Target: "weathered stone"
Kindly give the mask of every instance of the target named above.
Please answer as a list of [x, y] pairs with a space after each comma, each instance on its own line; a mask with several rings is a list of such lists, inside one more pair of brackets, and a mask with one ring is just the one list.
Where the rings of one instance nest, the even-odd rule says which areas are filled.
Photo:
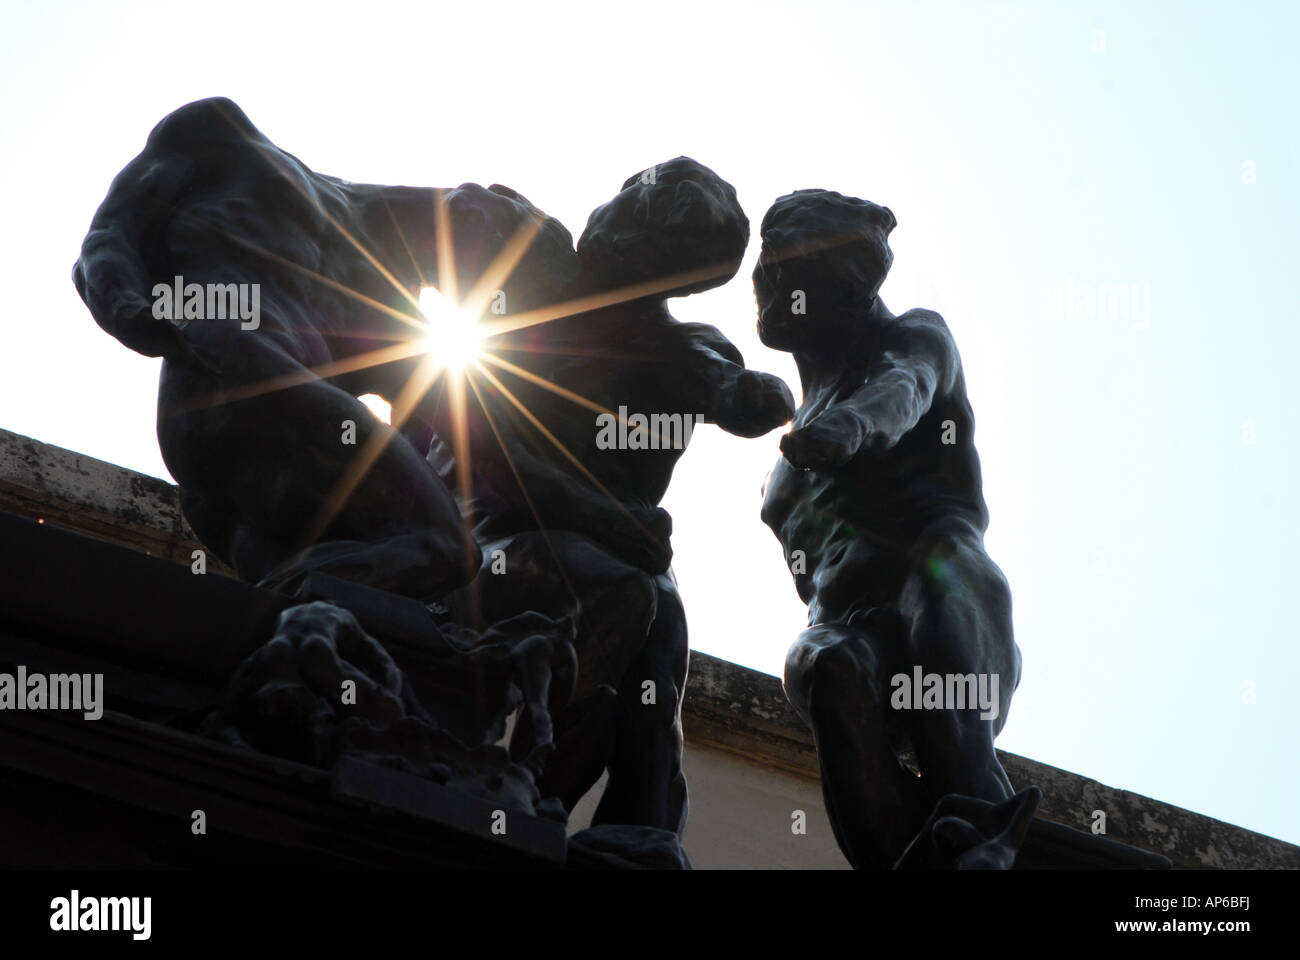
[[[34, 615], [49, 610], [54, 596], [32, 595], [33, 583], [48, 582], [52, 591], [68, 566], [24, 544], [21, 548], [30, 582], [0, 577], [0, 588], [13, 587], [13, 593], [0, 593], [0, 635], [12, 661], [43, 669], [71, 669], [128, 651], [103, 629], [135, 606], [124, 594], [138, 581], [123, 558], [136, 558], [152, 572], [161, 565], [174, 573], [152, 596], [171, 597], [193, 615], [188, 630], [206, 630], [190, 654], [164, 646], [175, 637], [171, 631], [159, 631], [158, 657], [147, 657], [132, 669], [115, 663], [117, 683], [109, 686], [109, 704], [129, 692], [133, 701], [174, 711], [197, 708], [219, 691], [194, 681], [201, 671], [230, 672], [259, 642], [251, 636], [241, 644], [221, 616], [239, 617], [240, 602], [224, 595], [206, 607], [200, 580], [189, 573], [187, 554], [173, 563], [140, 555], [139, 534], [122, 523], [120, 541], [130, 550], [87, 555], [87, 540], [67, 554], [85, 559], [108, 594], [122, 597], [120, 612], [106, 618], [91, 614], [63, 628], [65, 651], [49, 642], [39, 646], [15, 637], [31, 632], [14, 621], [26, 602]], [[1107, 837], [1167, 857], [1180, 869], [1300, 869], [1300, 847], [1164, 802], [1110, 786], [1072, 772], [999, 750], [999, 758], [1016, 788], [1037, 784], [1044, 795], [1035, 819], [1090, 831], [1094, 809], [1107, 811]], [[767, 778], [778, 779], [785, 772], [814, 783], [819, 770], [811, 733], [786, 700], [779, 678], [693, 651], [683, 717], [687, 743], [707, 746], [695, 763], [721, 750]], [[101, 510], [96, 486], [81, 486], [81, 474], [66, 469], [79, 455], [0, 429], [0, 448], [13, 449], [31, 443], [44, 474], [58, 474], [58, 500], [25, 485], [19, 513], [31, 519], [3, 529], [10, 543], [20, 529], [36, 531], [35, 518], [52, 513], [51, 507], [85, 501], [88, 511]], [[146, 517], [179, 511], [176, 487], [164, 481], [140, 484]], [[116, 465], [81, 456], [89, 472], [115, 475], [114, 485], [155, 480]], [[419, 652], [384, 637], [387, 648], [409, 676], [420, 669]], [[261, 628], [269, 632], [279, 611], [293, 599], [277, 597]], [[253, 595], [256, 588], [227, 580], [232, 589]], [[171, 535], [167, 526], [145, 532], [160, 539]], [[105, 528], [102, 539], [114, 542], [116, 525]], [[764, 863], [762, 850], [754, 847], [753, 864]], [[80, 512], [68, 509], [73, 530]], [[136, 787], [128, 787], [122, 797], [130, 800]], [[166, 678], [146, 668], [170, 670]], [[797, 861], [806, 866], [827, 866], [819, 862]]]

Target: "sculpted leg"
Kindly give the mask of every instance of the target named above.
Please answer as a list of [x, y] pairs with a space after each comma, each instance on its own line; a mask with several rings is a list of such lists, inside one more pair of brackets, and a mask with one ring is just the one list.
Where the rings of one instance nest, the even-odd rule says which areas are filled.
[[[184, 490], [195, 530], [235, 565], [243, 577], [280, 588], [316, 569], [416, 597], [430, 597], [463, 582], [478, 565], [477, 547], [465, 541], [455, 500], [408, 441], [375, 418], [360, 401], [324, 380], [312, 379], [288, 388], [247, 395], [255, 386], [288, 375], [304, 375], [306, 370], [279, 347], [249, 332], [212, 327], [192, 333], [206, 356], [219, 358], [221, 374], [189, 363], [165, 360], [160, 381], [158, 433], [164, 460]], [[373, 463], [329, 517], [327, 507], [376, 440], [387, 439]]]
[[891, 716], [888, 658], [878, 648], [881, 639], [860, 628], [836, 624], [822, 624], [806, 630], [787, 653], [784, 687], [790, 700], [815, 732], [824, 798], [838, 844], [855, 868], [889, 868], [905, 849], [928, 812], [919, 801], [918, 779], [900, 764], [891, 742], [889, 726], [897, 720]]
[[[686, 666], [684, 619], [678, 604], [662, 627], [653, 627], [659, 603], [676, 604], [676, 596], [658, 590], [653, 579], [635, 567], [625, 564], [585, 537], [565, 531], [529, 531], [486, 544], [482, 571], [474, 583], [450, 598], [458, 613], [474, 610], [480, 618], [490, 623], [524, 610], [536, 610], [554, 618], [574, 616], [579, 624], [575, 642], [578, 670], [573, 700], [559, 710], [555, 720], [555, 751], [547, 763], [540, 785], [548, 795], [556, 795], [569, 810], [595, 785], [624, 740], [648, 739], [638, 725], [629, 730], [629, 709], [621, 701], [634, 693], [639, 705], [642, 689], [620, 691], [625, 675], [655, 679], [662, 711], [665, 696], [676, 704]], [[653, 632], [680, 621], [681, 655], [664, 664], [647, 653], [648, 646], [669, 649]], [[673, 807], [649, 792], [638, 809], [633, 802], [609, 801], [620, 817], [652, 816], [641, 811]], [[611, 770], [610, 789], [640, 791], [637, 768], [626, 761]], [[524, 756], [532, 745], [532, 731], [522, 716], [512, 735], [511, 755]], [[666, 727], [674, 738], [672, 777], [680, 777], [680, 734], [673, 725], [677, 713], [672, 709]], [[648, 818], [605, 821], [657, 826], [670, 815], [656, 812], [654, 824]], [[675, 687], [673, 670], [679, 662], [680, 678]]]
[[602, 684], [616, 687], [643, 644], [655, 615], [656, 593], [653, 578], [583, 536], [564, 531], [528, 531], [485, 545], [482, 569], [474, 583], [457, 593], [457, 604], [468, 614], [475, 612], [489, 623], [526, 610], [535, 610], [557, 619], [575, 615], [580, 622], [575, 647], [580, 665], [576, 695], [581, 698]]
[[946, 794], [956, 793], [996, 802], [1012, 796], [1012, 787], [996, 756], [993, 743], [1005, 720], [1011, 697], [1019, 681], [1020, 655], [1013, 641], [1010, 591], [1003, 575], [977, 542], [952, 537], [921, 549], [903, 591], [900, 607], [913, 620], [903, 673], [919, 664], [924, 674], [975, 674], [978, 681], [997, 678], [996, 717], [981, 718], [981, 708], [905, 710], [929, 802], [933, 803]]
[[656, 827], [680, 834], [685, 827], [689, 807], [686, 782], [682, 767], [684, 743], [681, 726], [681, 707], [690, 656], [684, 610], [671, 574], [657, 577], [657, 613], [646, 641], [623, 677], [618, 697], [616, 735], [607, 786], [592, 823], [633, 824]]

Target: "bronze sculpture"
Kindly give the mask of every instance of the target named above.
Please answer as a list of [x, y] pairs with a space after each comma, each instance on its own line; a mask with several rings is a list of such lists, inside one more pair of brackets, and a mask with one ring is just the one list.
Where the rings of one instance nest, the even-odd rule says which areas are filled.
[[[525, 704], [512, 740], [513, 759], [540, 777], [541, 795], [570, 808], [609, 765], [612, 777], [595, 822], [681, 832], [687, 809], [679, 716], [688, 655], [684, 615], [669, 567], [671, 519], [658, 505], [695, 422], [710, 421], [742, 436], [757, 436], [789, 420], [794, 402], [780, 379], [745, 369], [739, 352], [714, 328], [672, 320], [664, 299], [713, 288], [734, 276], [748, 239], [748, 222], [730, 186], [697, 162], [681, 157], [629, 178], [615, 198], [595, 211], [575, 251], [568, 230], [509, 187], [466, 184], [453, 190], [356, 184], [316, 173], [266, 139], [233, 102], [217, 98], [186, 105], [156, 126], [142, 154], [119, 175], [94, 220], [73, 273], [76, 285], [99, 325], [134, 350], [163, 359], [157, 432], [165, 461], [180, 485], [184, 513], [203, 542], [247, 579], [290, 594], [314, 574], [338, 577], [427, 601], [442, 634], [503, 632], [496, 661], [510, 662], [515, 646], [546, 650], [526, 668], [497, 669], [487, 684], [503, 708]], [[259, 693], [286, 683], [310, 704], [321, 697], [296, 664], [265, 652], [247, 664], [230, 695], [251, 706], [218, 715], [210, 725], [239, 742], [280, 743], [267, 723], [300, 724], [294, 703]], [[426, 354], [418, 296], [431, 285], [477, 306], [488, 363], [428, 372], [437, 352]], [[350, 626], [306, 610], [298, 620], [325, 637], [352, 637]], [[316, 744], [314, 756], [334, 757], [337, 736], [288, 731], [286, 742]], [[376, 393], [395, 405], [392, 427], [377, 421], [356, 397]], [[461, 725], [469, 748], [497, 729], [497, 714]], [[662, 445], [636, 419], [676, 424], [677, 433]], [[362, 642], [339, 642], [329, 675], [345, 671], [346, 652], [370, 649]], [[447, 662], [462, 670], [475, 645], [448, 645]]]
[[[1020, 655], [1012, 637], [1010, 590], [982, 545], [988, 518], [973, 439], [974, 423], [956, 346], [940, 315], [924, 309], [893, 315], [877, 295], [893, 260], [887, 239], [896, 222], [890, 209], [825, 190], [801, 190], [777, 200], [762, 221], [763, 248], [753, 278], [759, 309], [758, 331], [765, 345], [794, 354], [805, 394], [765, 490], [762, 518], [781, 541], [800, 596], [809, 606], [809, 627], [788, 652], [785, 674], [786, 693], [816, 734], [826, 803], [841, 848], [856, 867], [892, 867], [940, 800], [952, 794], [996, 804], [1011, 798], [1013, 789], [992, 748], [1020, 677]], [[917, 672], [962, 682], [947, 684], [965, 695], [984, 681], [985, 703], [921, 702], [899, 695]], [[913, 752], [916, 771], [900, 759]]]

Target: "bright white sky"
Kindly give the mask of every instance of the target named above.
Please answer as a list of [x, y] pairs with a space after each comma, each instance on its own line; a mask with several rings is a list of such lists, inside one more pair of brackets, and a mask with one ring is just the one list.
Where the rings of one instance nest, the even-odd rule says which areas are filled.
[[[1000, 747], [1298, 843], [1295, 590], [1297, 523], [1293, 366], [1299, 345], [1294, 226], [1300, 215], [1296, 4], [1174, 3], [691, 3], [688, 12], [653, 4], [488, 4], [64, 3], [51, 1], [7, 7], [0, 36], [0, 173], [11, 186], [0, 243], [0, 285], [9, 300], [0, 365], [0, 426], [164, 478], [153, 427], [158, 362], [135, 355], [96, 328], [68, 278], [83, 235], [110, 182], [165, 113], [203, 95], [232, 96], [267, 135], [318, 171], [359, 181], [450, 186], [469, 180], [510, 184], [579, 233], [589, 212], [635, 171], [684, 152], [731, 180], [755, 227], [774, 198], [799, 187], [826, 187], [889, 205], [897, 216], [894, 269], [881, 294], [892, 309], [937, 308], [952, 327], [966, 365], [992, 518], [987, 547], [1011, 581], [1025, 672]], [[695, 648], [775, 674], [805, 619], [776, 541], [758, 519], [760, 483], [778, 455], [777, 434], [744, 442], [708, 426], [697, 432], [665, 504], [675, 516], [677, 568]], [[739, 277], [725, 288], [674, 303], [676, 316], [718, 325], [756, 367], [783, 375], [799, 395], [793, 363], [757, 343], [750, 273], [757, 236]], [[1100, 307], [1089, 297], [1104, 284], [1123, 295]]]

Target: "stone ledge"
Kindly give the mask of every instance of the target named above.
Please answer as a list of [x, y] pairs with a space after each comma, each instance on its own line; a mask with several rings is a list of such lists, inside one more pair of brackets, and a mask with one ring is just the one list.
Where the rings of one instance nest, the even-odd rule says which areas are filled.
[[[191, 551], [200, 546], [181, 515], [176, 487], [164, 481], [0, 429], [0, 509], [188, 565]], [[1300, 847], [1022, 757], [999, 751], [1003, 763], [1017, 788], [1034, 783], [1043, 789], [1042, 818], [1088, 831], [1094, 809], [1106, 811], [1108, 837], [1168, 857], [1178, 868], [1300, 869]], [[726, 750], [755, 763], [813, 778], [819, 776], [813, 737], [785, 698], [778, 678], [693, 651], [682, 719], [689, 741]], [[212, 561], [208, 570], [223, 573]]]
[[[1176, 867], [1203, 869], [1300, 869], [1300, 847], [1073, 773], [999, 750], [999, 757], [1017, 790], [1035, 784], [1045, 793], [1038, 816], [1079, 830], [1090, 831], [1095, 809], [1106, 812], [1107, 837], [1168, 857]], [[812, 777], [818, 777], [818, 763], [812, 735], [785, 698], [779, 678], [692, 651], [683, 717], [687, 738], [728, 749], [758, 762]]]
[[[177, 488], [163, 480], [143, 474], [0, 429], [0, 509], [189, 565], [193, 550], [203, 547], [182, 516]], [[233, 572], [214, 558], [209, 558], [209, 572], [233, 576]]]
[[[0, 869], [100, 869], [128, 864], [136, 868], [352, 867], [426, 869], [544, 869], [562, 866], [553, 852], [546, 858], [478, 831], [449, 827], [412, 804], [386, 804], [354, 790], [340, 789], [328, 771], [242, 750], [109, 710], [97, 722], [54, 711], [16, 714], [0, 727], [0, 814], [4, 815]], [[203, 810], [211, 836], [195, 842], [190, 829], [192, 811]], [[563, 848], [563, 829], [549, 846]], [[50, 837], [64, 838], [52, 848]], [[444, 797], [454, 806], [460, 797]]]

